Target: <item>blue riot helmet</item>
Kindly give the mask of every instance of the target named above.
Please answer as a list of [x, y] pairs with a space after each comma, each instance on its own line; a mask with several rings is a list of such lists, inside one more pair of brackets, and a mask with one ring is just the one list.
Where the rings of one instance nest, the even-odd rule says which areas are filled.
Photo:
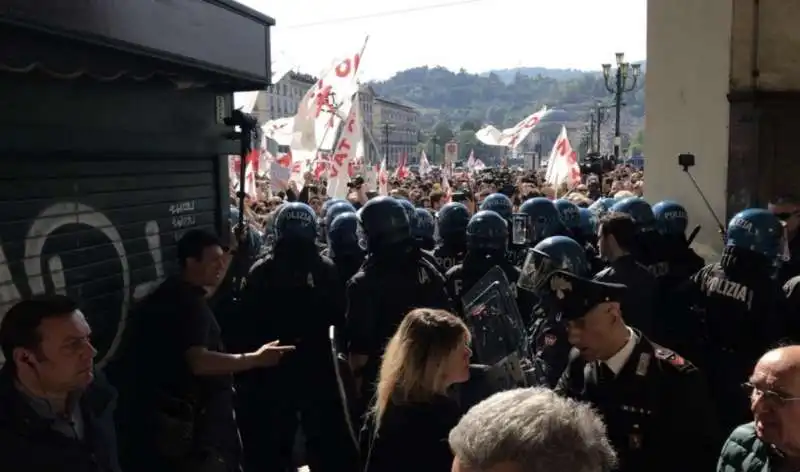
[[739, 212], [730, 220], [726, 234], [726, 246], [746, 250], [763, 255], [771, 261], [787, 261], [790, 257], [785, 226], [778, 218], [766, 209], [751, 208]]
[[581, 232], [581, 227], [579, 207], [571, 201], [564, 199], [559, 199], [553, 202], [561, 217], [561, 220], [568, 229], [576, 233]]
[[610, 209], [610, 211], [627, 214], [633, 219], [639, 233], [649, 232], [656, 230], [656, 220], [652, 208], [644, 199], [637, 197], [628, 197], [614, 204]]
[[555, 270], [563, 270], [581, 277], [591, 277], [591, 269], [583, 247], [573, 239], [565, 236], [552, 236], [541, 241], [529, 250], [518, 281], [518, 287], [541, 295], [547, 291], [542, 285]]
[[351, 203], [341, 200], [331, 205], [330, 205], [324, 215], [324, 226], [327, 232], [331, 224], [334, 219], [338, 216], [344, 213], [355, 213], [356, 211], [355, 207]]
[[388, 196], [381, 196], [368, 200], [358, 212], [360, 237], [366, 250], [373, 252], [411, 239], [410, 221], [406, 212], [399, 200]]
[[675, 201], [665, 200], [653, 205], [652, 210], [657, 223], [657, 227], [660, 232], [665, 235], [676, 236], [684, 236], [688, 225], [688, 214], [684, 207]]
[[340, 255], [344, 256], [358, 254], [362, 252], [359, 242], [358, 227], [358, 218], [355, 212], [346, 212], [340, 214], [333, 219], [328, 229], [328, 239], [330, 252], [332, 256]]
[[470, 220], [470, 216], [468, 208], [464, 204], [457, 202], [450, 202], [441, 207], [438, 213], [437, 223], [437, 227], [439, 238], [446, 241], [464, 241], [467, 226]]
[[482, 210], [473, 215], [466, 228], [467, 246], [468, 251], [476, 251], [503, 252], [507, 249], [508, 243], [508, 223], [503, 217], [494, 211]]
[[493, 211], [501, 216], [505, 220], [510, 221], [512, 217], [513, 209], [512, 201], [505, 195], [501, 193], [493, 193], [486, 197], [481, 204], [479, 209], [483, 211], [484, 210]]
[[579, 208], [580, 224], [581, 235], [582, 234], [591, 241], [595, 241], [597, 236], [598, 219], [592, 211], [586, 208]]
[[398, 197], [397, 200], [402, 206], [407, 215], [410, 223], [413, 228], [413, 222], [416, 217], [416, 208], [408, 199]]
[[417, 242], [422, 249], [433, 249], [434, 245], [435, 222], [432, 214], [427, 209], [417, 208], [415, 211], [415, 218], [411, 225], [412, 236]]
[[274, 234], [276, 243], [285, 240], [305, 241], [312, 242], [316, 241], [318, 228], [316, 215], [313, 209], [306, 204], [298, 202], [291, 202], [281, 206], [276, 216], [274, 226]]
[[[517, 244], [534, 244], [548, 237], [563, 233], [565, 226], [563, 222], [559, 211], [551, 200], [543, 197], [537, 197], [526, 200], [519, 208], [519, 212], [514, 215], [514, 226], [515, 238], [514, 242]], [[518, 223], [521, 219], [524, 223], [524, 237], [518, 237]]]
[[606, 214], [614, 204], [616, 204], [618, 200], [614, 198], [603, 197], [598, 199], [589, 206], [589, 210], [593, 212], [597, 218], [599, 218]]
[[324, 202], [321, 208], [321, 209], [320, 213], [322, 217], [325, 217], [330, 207], [338, 203], [349, 203], [347, 200], [339, 198], [333, 198]]

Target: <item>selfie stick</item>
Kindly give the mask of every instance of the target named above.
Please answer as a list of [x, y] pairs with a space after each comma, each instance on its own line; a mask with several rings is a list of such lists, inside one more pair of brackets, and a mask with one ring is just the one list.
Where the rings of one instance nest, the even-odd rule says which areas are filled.
[[707, 208], [714, 219], [718, 226], [720, 235], [724, 238], [725, 232], [725, 227], [705, 196], [702, 190], [689, 170], [689, 166], [681, 164], [683, 170], [689, 178], [698, 193], [701, 197]]

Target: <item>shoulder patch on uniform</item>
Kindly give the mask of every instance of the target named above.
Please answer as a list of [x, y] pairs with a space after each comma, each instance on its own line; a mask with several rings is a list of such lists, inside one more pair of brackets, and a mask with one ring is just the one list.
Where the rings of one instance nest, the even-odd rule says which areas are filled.
[[657, 359], [666, 361], [673, 366], [681, 370], [687, 369], [692, 367], [691, 363], [681, 356], [673, 351], [662, 347], [656, 347], [654, 353]]

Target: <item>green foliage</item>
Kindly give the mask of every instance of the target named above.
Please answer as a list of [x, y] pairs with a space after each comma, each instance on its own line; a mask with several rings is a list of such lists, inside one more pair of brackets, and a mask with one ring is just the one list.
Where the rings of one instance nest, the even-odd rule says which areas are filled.
[[[470, 74], [465, 71], [453, 72], [441, 67], [420, 67], [399, 72], [389, 80], [371, 84], [378, 94], [409, 103], [420, 110], [422, 129], [427, 130], [424, 141], [429, 147], [431, 132], [439, 139], [439, 147], [455, 135], [459, 141], [461, 157], [468, 155], [471, 148], [483, 146], [471, 135], [454, 131], [474, 131], [485, 124], [492, 124], [500, 129], [512, 126], [526, 116], [545, 105], [565, 110], [569, 119], [568, 128], [580, 129], [586, 126], [592, 109], [598, 102], [612, 103], [613, 97], [606, 88], [602, 74], [598, 72], [560, 71], [555, 77], [541, 72], [535, 76], [526, 75], [521, 68], [510, 78], [511, 70], [502, 71], [503, 77], [493, 72], [483, 75]], [[639, 81], [633, 92], [624, 94], [625, 107], [622, 112], [622, 134], [633, 136], [643, 127], [644, 107], [644, 75]], [[604, 135], [613, 125], [613, 118], [604, 125]], [[442, 156], [437, 147], [436, 156]], [[538, 68], [527, 70], [547, 71]], [[426, 151], [430, 158], [434, 153]]]

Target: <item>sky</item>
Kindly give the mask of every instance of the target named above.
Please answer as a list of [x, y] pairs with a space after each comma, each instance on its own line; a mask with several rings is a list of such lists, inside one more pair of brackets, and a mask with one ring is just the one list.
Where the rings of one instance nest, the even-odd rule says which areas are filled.
[[399, 2], [384, 0], [238, 0], [242, 3], [275, 19], [277, 24], [272, 30], [271, 46], [274, 60], [284, 61], [299, 71], [317, 75], [335, 58], [353, 54], [359, 50], [368, 35], [369, 39], [361, 65], [362, 80], [384, 80], [401, 70], [421, 66], [443, 66], [456, 71], [462, 68], [475, 73], [495, 69], [522, 67], [570, 68], [599, 71], [601, 63], [614, 62], [614, 52], [625, 52], [627, 59], [633, 61], [646, 59], [646, 0], [406, 0]]

